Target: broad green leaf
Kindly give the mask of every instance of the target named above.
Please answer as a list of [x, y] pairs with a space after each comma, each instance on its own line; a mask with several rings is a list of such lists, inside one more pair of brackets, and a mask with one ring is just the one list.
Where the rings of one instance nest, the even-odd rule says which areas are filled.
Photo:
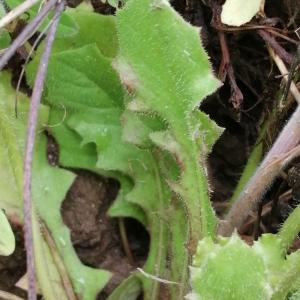
[[263, 11], [265, 0], [250, 0], [246, 1], [238, 0], [226, 0], [222, 7], [221, 18], [222, 23], [231, 26], [240, 26], [250, 21], [257, 14], [261, 11]]
[[[76, 8], [67, 8], [65, 12], [62, 15], [62, 19], [70, 20], [70, 30], [73, 29], [72, 34], [68, 35], [57, 35], [52, 48], [52, 53], [60, 52], [80, 48], [92, 44], [96, 44], [98, 50], [106, 57], [114, 57], [117, 52], [117, 39], [114, 16], [103, 16], [93, 12], [86, 10], [84, 3]], [[27, 70], [28, 81], [32, 85], [35, 78], [35, 73], [38, 67], [39, 59], [44, 48], [42, 44], [37, 51], [35, 58]], [[60, 22], [58, 30], [62, 32], [65, 25]], [[89, 61], [90, 66], [93, 66], [93, 62]], [[94, 66], [95, 68], [100, 66]]]
[[95, 43], [102, 54], [108, 57], [113, 57], [116, 55], [117, 47], [117, 38], [115, 25], [115, 21], [113, 16], [104, 16], [87, 10], [82, 7], [85, 4], [83, 4], [78, 7], [74, 9], [68, 8], [64, 14], [62, 14], [66, 16], [72, 20], [76, 25], [77, 31], [76, 35], [65, 38], [57, 37], [54, 46], [54, 52], [61, 51], [69, 49], [75, 49], [93, 43]]
[[7, 256], [13, 253], [13, 252], [15, 248], [15, 239], [14, 234], [4, 212], [0, 208], [0, 255]]

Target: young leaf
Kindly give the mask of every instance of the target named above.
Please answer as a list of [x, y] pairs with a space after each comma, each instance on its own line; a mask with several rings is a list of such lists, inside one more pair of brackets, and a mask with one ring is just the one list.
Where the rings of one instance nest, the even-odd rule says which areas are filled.
[[278, 236], [270, 234], [265, 234], [257, 241], [255, 241], [253, 246], [248, 245], [238, 237], [236, 232], [229, 238], [219, 238], [217, 244], [210, 238], [206, 238], [199, 242], [197, 252], [193, 260], [193, 266], [191, 270], [191, 278], [192, 292], [187, 299], [208, 299], [221, 300], [242, 299], [249, 300], [253, 299], [270, 300], [280, 300], [285, 299], [289, 292], [294, 290], [294, 284], [300, 270], [299, 253], [294, 253], [286, 257], [282, 250], [282, 242]]

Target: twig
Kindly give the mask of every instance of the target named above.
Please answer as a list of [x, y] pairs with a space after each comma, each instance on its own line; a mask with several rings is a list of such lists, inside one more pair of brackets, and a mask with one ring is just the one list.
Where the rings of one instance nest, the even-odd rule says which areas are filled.
[[127, 257], [128, 261], [131, 265], [135, 265], [134, 260], [130, 247], [125, 226], [124, 219], [122, 218], [118, 218], [119, 229], [122, 243], [123, 244], [123, 248]]
[[272, 29], [266, 29], [266, 31], [273, 35], [277, 36], [289, 42], [297, 45], [300, 42], [296, 40], [289, 37], [288, 36], [277, 31]]
[[[293, 79], [293, 69], [292, 71], [293, 66], [291, 66], [291, 69], [289, 73], [284, 63], [280, 57], [276, 54], [275, 53], [271, 47], [268, 47], [269, 52], [272, 58], [276, 64], [281, 74], [283, 75], [285, 80], [287, 84], [286, 85], [285, 92], [283, 97], [286, 98], [287, 95], [284, 95], [290, 91], [293, 96], [298, 103], [299, 105], [300, 103], [300, 94], [295, 84], [292, 79]], [[292, 76], [287, 76], [285, 75], [289, 74]], [[292, 60], [296, 63], [295, 59]], [[297, 57], [297, 56], [298, 55], [294, 56]], [[297, 52], [299, 51], [298, 49]], [[290, 79], [290, 83], [289, 81]]]
[[224, 81], [227, 75], [228, 77], [231, 89], [231, 94], [230, 101], [235, 109], [239, 110], [241, 107], [243, 103], [243, 95], [237, 84], [235, 77], [234, 71], [230, 58], [229, 50], [224, 32], [219, 31], [218, 33], [222, 52], [222, 59], [219, 70], [219, 77], [224, 83]]
[[40, 25], [44, 18], [54, 6], [57, 1], [58, 0], [49, 0], [41, 10], [39, 14], [28, 24], [13, 42], [3, 55], [1, 56], [0, 61], [0, 70], [4, 69], [3, 68], [21, 45], [23, 45], [26, 40], [31, 37]]
[[0, 28], [2, 28], [4, 27], [15, 19], [19, 16], [21, 15], [41, 0], [26, 0], [18, 6], [9, 12], [2, 18], [0, 20]]
[[226, 221], [221, 223], [219, 227], [218, 233], [222, 235], [227, 236], [231, 234], [235, 228], [239, 228], [245, 220], [249, 214], [255, 210], [263, 194], [268, 188], [285, 164], [297, 155], [299, 155], [299, 146], [297, 146], [300, 141], [300, 105], [298, 107], [282, 131], [269, 152], [255, 173], [241, 193], [239, 198], [234, 204], [226, 217]]
[[34, 263], [33, 242], [32, 219], [31, 190], [32, 168], [32, 162], [37, 121], [39, 105], [41, 98], [48, 65], [51, 51], [60, 16], [64, 8], [64, 3], [62, 0], [57, 6], [55, 14], [45, 42], [45, 49], [40, 61], [33, 89], [31, 100], [28, 123], [28, 127], [24, 163], [24, 185], [23, 189], [24, 213], [24, 220], [25, 242], [27, 261], [27, 268], [29, 285], [28, 288], [28, 300], [36, 300], [35, 274]]
[[150, 278], [151, 279], [159, 282], [165, 284], [172, 284], [179, 285], [179, 283], [177, 282], [167, 280], [156, 276], [148, 273], [143, 270], [144, 269], [138, 268], [136, 269], [143, 274], [146, 278]]
[[[296, 54], [295, 54], [291, 64], [290, 71], [288, 76], [287, 83], [284, 90], [283, 96], [281, 101], [283, 102], [287, 99], [293, 80], [294, 74], [300, 62], [300, 44], [299, 44], [296, 51]], [[299, 104], [300, 102], [300, 95], [298, 90], [295, 84], [294, 85], [294, 90], [298, 92], [296, 92], [297, 97], [296, 99]]]
[[266, 43], [272, 47], [276, 54], [289, 64], [291, 64], [293, 59], [293, 56], [287, 52], [284, 48], [282, 48], [280, 44], [279, 45], [275, 38], [273, 38], [270, 34], [263, 30], [258, 30], [258, 34], [263, 38]]

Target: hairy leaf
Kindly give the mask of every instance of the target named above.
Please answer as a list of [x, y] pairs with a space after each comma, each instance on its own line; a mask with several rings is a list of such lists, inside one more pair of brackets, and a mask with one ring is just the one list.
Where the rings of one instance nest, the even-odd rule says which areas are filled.
[[[191, 272], [191, 282], [193, 291], [188, 297], [188, 299], [209, 299], [220, 300], [245, 299], [280, 300], [285, 299], [288, 293], [294, 290], [294, 280], [299, 273], [299, 253], [294, 253], [286, 257], [282, 249], [282, 243], [278, 236], [270, 234], [263, 234], [258, 241], [255, 241], [253, 246], [248, 245], [237, 236], [235, 232], [231, 238], [219, 238], [217, 244], [210, 238], [206, 238], [199, 242], [197, 252], [193, 260], [193, 266]], [[286, 278], [290, 279], [288, 282]]]
[[207, 55], [201, 46], [199, 38], [199, 31], [186, 23], [170, 6], [168, 1], [152, 1], [148, 0], [128, 2], [125, 8], [117, 14], [117, 26], [120, 49], [118, 58], [114, 64], [120, 75], [122, 82], [134, 93], [134, 97], [140, 102], [144, 103], [147, 108], [156, 113], [168, 124], [168, 138], [165, 143], [157, 135], [154, 139], [160, 146], [168, 150], [172, 139], [175, 146], [173, 151], [182, 165], [181, 181], [173, 185], [184, 200], [188, 216], [191, 220], [190, 232], [192, 236], [191, 243], [195, 242], [202, 236], [213, 235], [216, 222], [209, 200], [207, 182], [203, 167], [197, 162], [199, 157], [204, 157], [209, 146], [205, 144], [205, 139], [215, 127], [211, 121], [196, 109], [201, 99], [214, 91], [219, 85], [218, 81], [213, 76]]

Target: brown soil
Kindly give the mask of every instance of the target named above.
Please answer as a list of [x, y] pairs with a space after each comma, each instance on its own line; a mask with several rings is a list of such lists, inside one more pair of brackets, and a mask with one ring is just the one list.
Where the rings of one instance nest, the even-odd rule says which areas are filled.
[[[71, 229], [71, 238], [75, 249], [82, 262], [87, 265], [96, 268], [102, 268], [110, 271], [114, 274], [109, 283], [101, 294], [99, 299], [103, 299], [104, 295], [108, 295], [128, 274], [138, 266], [142, 265], [147, 254], [147, 248], [145, 248], [145, 242], [131, 240], [133, 248], [132, 250], [135, 257], [135, 265], [130, 264], [125, 254], [121, 241], [119, 228], [117, 220], [108, 217], [107, 212], [118, 191], [118, 183], [109, 179], [105, 179], [85, 171], [80, 171], [70, 190], [67, 195], [62, 207], [62, 214], [64, 222]], [[139, 224], [131, 234], [138, 235], [143, 229]]]
[[[232, 193], [258, 135], [258, 129], [261, 122], [268, 114], [280, 89], [281, 78], [275, 78], [279, 73], [271, 61], [265, 42], [255, 29], [245, 31], [225, 32], [225, 36], [236, 83], [243, 97], [242, 101], [227, 75], [222, 88], [215, 94], [207, 98], [201, 105], [201, 109], [209, 114], [225, 130], [221, 138], [217, 141], [209, 158], [213, 202], [219, 214], [224, 213], [224, 203]], [[132, 220], [127, 220], [126, 223], [130, 246], [135, 258], [135, 266], [129, 263], [121, 243], [118, 221], [107, 217], [107, 210], [118, 193], [118, 183], [110, 179], [105, 179], [85, 171], [77, 171], [78, 175], [62, 206], [62, 214], [65, 224], [70, 228], [72, 240], [77, 253], [83, 263], [96, 268], [104, 268], [113, 272], [114, 276], [104, 291], [99, 295], [99, 299], [105, 299], [112, 289], [135, 268], [143, 264], [148, 250], [149, 237], [143, 227]], [[250, 243], [261, 232], [276, 232], [280, 223], [285, 219], [293, 206], [299, 199], [299, 180], [294, 171], [290, 171], [289, 178], [281, 177], [266, 195], [259, 214], [247, 223], [241, 232]], [[213, 12], [217, 12], [218, 4], [216, 0], [201, 1], [197, 0], [172, 0], [172, 5], [191, 23], [202, 28], [202, 36], [216, 73], [223, 75], [228, 71], [228, 64], [225, 69], [220, 68], [224, 51], [220, 46], [220, 36], [213, 21]], [[21, 230], [16, 228], [18, 247], [14, 254], [7, 258], [0, 257], [0, 290], [7, 290], [24, 297], [24, 293], [13, 286], [25, 271], [25, 258]], [[277, 22], [277, 28], [285, 28], [291, 19], [296, 7], [300, 6], [299, 0], [266, 0], [266, 22]], [[264, 142], [266, 150], [292, 111], [288, 109], [283, 117], [274, 120], [268, 139]], [[93, 0], [92, 4], [98, 12], [109, 14], [113, 13], [113, 9], [97, 0]], [[54, 142], [50, 140], [49, 147], [50, 162], [55, 164], [57, 160], [57, 149]], [[282, 39], [276, 38], [278, 42], [291, 56], [296, 46]], [[295, 22], [289, 28], [292, 32], [300, 23], [300, 17], [296, 15]], [[284, 193], [292, 188], [290, 197], [283, 198]], [[300, 248], [299, 241], [294, 244], [293, 250]], [[72, 0], [72, 7], [79, 2]], [[288, 36], [296, 39], [294, 34]], [[295, 165], [291, 164], [286, 171]]]

